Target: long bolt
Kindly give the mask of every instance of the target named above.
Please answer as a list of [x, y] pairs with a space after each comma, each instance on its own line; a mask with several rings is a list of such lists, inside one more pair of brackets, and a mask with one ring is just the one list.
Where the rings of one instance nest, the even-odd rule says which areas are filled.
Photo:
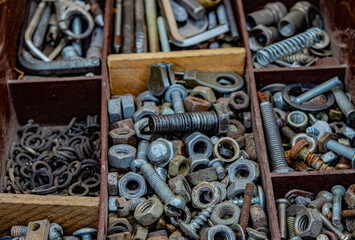
[[240, 215], [240, 217], [239, 224], [245, 233], [249, 220], [250, 211], [251, 203], [253, 195], [254, 184], [252, 183], [248, 183], [246, 186], [243, 198], [244, 199]]
[[272, 103], [268, 101], [264, 94], [258, 91], [258, 95], [260, 102], [261, 100], [260, 107], [263, 121], [265, 136], [266, 134], [266, 141], [268, 148], [269, 152], [269, 156], [274, 170], [274, 172], [291, 172], [295, 171], [292, 168], [288, 167], [284, 151], [282, 144], [280, 133], [276, 121], [275, 112], [274, 114]]
[[349, 147], [334, 140], [329, 140], [326, 145], [327, 149], [332, 151], [338, 154], [339, 155], [343, 156], [346, 158], [351, 160], [352, 162], [352, 167], [355, 168], [355, 149]]
[[165, 22], [163, 17], [161, 16], [160, 15], [157, 19], [157, 24], [159, 33], [159, 37], [161, 46], [163, 52], [169, 52], [171, 51], [169, 43], [169, 41], [166, 28], [165, 26]]
[[282, 239], [286, 239], [287, 235], [286, 220], [286, 208], [290, 205], [288, 200], [286, 199], [280, 198], [282, 199], [277, 199], [276, 202], [278, 205], [278, 216], [279, 222], [280, 234]]
[[293, 101], [299, 104], [300, 104], [307, 101], [324, 93], [333, 89], [334, 87], [339, 86], [342, 84], [338, 77], [334, 77], [327, 81], [304, 93], [293, 99]]
[[347, 118], [351, 120], [355, 120], [355, 108], [354, 106], [345, 94], [340, 88], [341, 87], [336, 87], [332, 89], [332, 92], [339, 107]]
[[131, 1], [123, 1], [123, 34], [124, 32], [123, 38], [123, 42], [122, 53], [133, 53], [134, 51], [134, 35], [135, 37], [134, 30], [134, 1], [130, 0]]
[[342, 186], [341, 185], [337, 185], [332, 188], [333, 200], [333, 212], [332, 221], [334, 225], [339, 225], [341, 222], [341, 217], [342, 203], [343, 197], [345, 193], [346, 189]]
[[135, 10], [136, 36], [136, 41], [135, 39], [136, 47], [136, 53], [140, 53], [147, 52], [147, 39], [145, 25], [144, 3], [144, 1], [142, 0], [135, 0]]
[[317, 211], [322, 220], [324, 225], [330, 230], [334, 232], [339, 238], [341, 240], [350, 240], [352, 238], [351, 235], [346, 235], [344, 234], [340, 231], [328, 220], [326, 216], [323, 215], [320, 211], [316, 210], [314, 211]]
[[199, 239], [199, 235], [196, 232], [208, 219], [210, 216], [213, 210], [214, 206], [211, 206], [207, 208], [202, 210], [201, 211], [196, 217], [195, 215], [194, 219], [189, 223], [191, 224], [187, 224], [181, 220], [179, 222], [180, 227], [182, 231], [186, 234], [186, 236], [192, 239]]
[[147, 22], [148, 31], [149, 47], [149, 52], [158, 52], [159, 50], [159, 43], [157, 25], [157, 11], [156, 0], [145, 0], [145, 10]]

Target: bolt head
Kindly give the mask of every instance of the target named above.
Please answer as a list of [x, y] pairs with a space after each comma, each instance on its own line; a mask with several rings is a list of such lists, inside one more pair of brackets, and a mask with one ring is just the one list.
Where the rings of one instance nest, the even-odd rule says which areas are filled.
[[285, 204], [287, 207], [291, 205], [290, 204], [288, 200], [284, 198], [280, 198], [276, 200], [276, 202], [278, 205], [283, 204]]
[[98, 231], [96, 229], [90, 228], [83, 228], [81, 229], [80, 229], [74, 232], [73, 235], [73, 236], [77, 237], [81, 237], [87, 235], [93, 235], [97, 233]]
[[178, 196], [174, 196], [176, 197], [172, 197], [168, 202], [167, 201], [164, 207], [164, 210], [167, 216], [171, 217], [175, 217], [180, 216], [182, 211], [184, 210], [186, 206], [186, 202], [183, 197]]
[[191, 239], [199, 240], [199, 236], [193, 228], [192, 228], [187, 224], [181, 220], [179, 220], [179, 225], [181, 229], [184, 233], [185, 235]]
[[176, 153], [176, 147], [172, 142], [162, 138], [160, 138], [155, 141], [149, 144], [147, 154], [147, 156], [153, 164], [159, 166], [163, 167], [165, 166], [175, 157]]
[[337, 185], [333, 187], [331, 191], [333, 195], [334, 195], [338, 194], [342, 196], [344, 195], [346, 190], [343, 186], [339, 185]]

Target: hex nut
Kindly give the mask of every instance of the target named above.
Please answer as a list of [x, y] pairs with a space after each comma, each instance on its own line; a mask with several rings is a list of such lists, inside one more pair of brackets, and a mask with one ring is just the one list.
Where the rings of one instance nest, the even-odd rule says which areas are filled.
[[108, 154], [109, 165], [112, 167], [117, 168], [127, 168], [129, 167], [131, 162], [135, 159], [136, 155], [136, 150], [137, 149], [132, 146], [125, 144], [118, 144], [120, 145], [115, 145], [110, 148]]
[[190, 155], [188, 159], [191, 163], [190, 172], [194, 172], [208, 167], [210, 161], [209, 160], [204, 154], [193, 154], [195, 155]]
[[[246, 186], [249, 183], [253, 183], [249, 180], [239, 180], [237, 181], [232, 183], [227, 189], [227, 195], [228, 199], [233, 199], [239, 195], [243, 194], [245, 192]], [[254, 186], [254, 192], [256, 192], [255, 189], [256, 189]]]
[[116, 200], [119, 198], [116, 196], [109, 196], [108, 203], [108, 208], [109, 212], [115, 212], [117, 211], [117, 207]]
[[107, 106], [108, 110], [109, 119], [110, 123], [113, 123], [121, 120], [123, 115], [122, 112], [121, 103], [121, 99], [119, 98], [115, 99], [112, 99], [108, 100]]
[[[233, 139], [229, 137], [223, 137], [218, 140], [218, 142], [214, 145], [213, 150], [213, 155], [217, 158], [222, 159], [225, 163], [229, 163], [233, 162], [239, 157], [240, 153], [240, 149], [238, 143]], [[232, 157], [229, 157], [221, 154], [220, 152], [220, 148], [225, 148], [230, 150], [234, 152], [233, 153]]]
[[130, 119], [126, 119], [114, 122], [115, 123], [110, 124], [110, 130], [112, 130], [116, 128], [129, 128], [134, 129], [134, 123], [132, 118], [128, 118]]
[[327, 132], [318, 140], [318, 150], [323, 153], [327, 152], [328, 150], [327, 146], [327, 142], [330, 140], [334, 140], [337, 141], [338, 139], [337, 135]]
[[240, 136], [243, 136], [246, 130], [245, 126], [239, 121], [235, 119], [231, 119], [230, 122], [229, 127], [229, 131], [227, 133], [227, 137], [236, 138]]
[[244, 135], [244, 139], [246, 144], [245, 145], [245, 151], [248, 155], [250, 160], [255, 160], [257, 158], [256, 147], [254, 135], [254, 133], [247, 133], [245, 134]]
[[118, 185], [119, 192], [120, 196], [121, 196], [127, 199], [134, 199], [142, 197], [147, 193], [147, 185], [145, 179], [142, 175], [133, 172], [129, 172], [126, 174], [119, 180]]
[[147, 106], [144, 106], [140, 108], [135, 112], [133, 116], [134, 122], [136, 122], [143, 118], [149, 118], [150, 116], [154, 116], [159, 115], [160, 110], [157, 106], [151, 105]]
[[213, 168], [207, 168], [199, 171], [190, 173], [186, 176], [186, 180], [188, 181], [190, 185], [195, 186], [204, 181], [210, 182], [218, 180], [216, 170]]
[[347, 190], [344, 196], [344, 199], [349, 208], [354, 209], [355, 209], [355, 184], [354, 184], [350, 186]]
[[203, 154], [208, 158], [211, 156], [212, 152], [212, 148], [213, 146], [211, 141], [210, 138], [203, 134], [199, 132], [193, 132], [185, 137], [183, 140], [185, 148], [185, 153], [187, 157], [197, 154]]
[[149, 90], [147, 90], [143, 92], [138, 95], [137, 98], [139, 100], [142, 102], [155, 102], [156, 104], [160, 104], [160, 99], [156, 97], [152, 94], [151, 94]]
[[134, 97], [131, 95], [123, 95], [121, 96], [120, 96], [122, 108], [123, 116], [125, 119], [130, 118], [132, 118], [135, 112], [135, 104]]
[[175, 227], [179, 227], [179, 225], [178, 221], [181, 219], [184, 223], [189, 224], [192, 218], [191, 212], [190, 211], [188, 207], [186, 206], [182, 212], [182, 216], [181, 216], [178, 218], [170, 217], [170, 220], [173, 226], [174, 225]]
[[175, 195], [179, 196], [185, 199], [186, 203], [190, 202], [191, 200], [191, 190], [190, 186], [187, 181], [183, 175], [179, 175], [169, 180], [169, 186], [172, 191]]
[[185, 176], [190, 172], [191, 162], [185, 157], [181, 155], [177, 155], [170, 161], [168, 171], [169, 176], [174, 177], [180, 175]]
[[223, 225], [230, 226], [234, 223], [238, 223], [241, 211], [239, 207], [235, 204], [234, 203], [229, 201], [230, 202], [222, 202], [216, 205], [214, 208], [210, 217], [210, 219], [214, 224], [219, 225]]
[[142, 118], [141, 120], [137, 121], [134, 125], [134, 129], [136, 132], [137, 136], [139, 140], [145, 140], [150, 141], [152, 137], [152, 135], [153, 134], [149, 133], [149, 129], [148, 118]]
[[146, 240], [146, 239], [148, 235], [148, 229], [143, 227], [139, 225], [137, 225], [136, 231], [134, 235], [134, 238], [132, 239], [137, 240]]
[[118, 128], [111, 130], [109, 133], [110, 138], [113, 145], [122, 144], [127, 144], [135, 146], [137, 143], [137, 138], [136, 133], [133, 129], [127, 128]]
[[158, 138], [158, 139], [154, 141], [149, 144], [147, 152], [147, 156], [151, 163], [157, 166], [164, 167], [169, 164], [169, 163], [176, 155], [176, 146], [170, 141], [164, 138]]
[[218, 118], [218, 129], [216, 129], [215, 134], [218, 134], [227, 133], [229, 129], [230, 114], [228, 108], [222, 104], [216, 103], [217, 104], [213, 104], [214, 109], [217, 114]]
[[186, 111], [189, 112], [193, 112], [206, 111], [212, 106], [211, 103], [203, 99], [191, 96], [189, 96], [184, 99], [184, 106]]
[[216, 97], [212, 89], [208, 87], [202, 86], [197, 86], [191, 90], [190, 96], [194, 97], [198, 97], [203, 99], [211, 103], [215, 103], [216, 101]]
[[113, 232], [116, 227], [121, 227], [121, 229], [123, 228], [127, 230], [127, 232], [131, 233], [133, 232], [133, 228], [129, 221], [125, 218], [113, 218], [110, 222], [108, 228], [109, 235], [110, 234], [115, 233]]
[[217, 225], [208, 229], [204, 234], [204, 239], [209, 240], [218, 239], [218, 236], [223, 236], [223, 239], [234, 240], [236, 240], [236, 235], [234, 231], [229, 227], [224, 225]]
[[220, 197], [221, 201], [224, 201], [226, 199], [227, 195], [227, 190], [226, 185], [220, 182], [219, 182], [215, 181], [217, 182], [210, 182], [216, 185], [219, 189], [220, 193]]
[[248, 160], [242, 159], [241, 159], [231, 164], [228, 168], [228, 172], [230, 179], [232, 183], [239, 180], [248, 180], [253, 182], [257, 180], [257, 179], [260, 175], [260, 170], [259, 166], [256, 162]]
[[285, 101], [282, 96], [282, 92], [281, 91], [279, 92], [275, 92], [273, 96], [273, 100], [275, 107], [281, 110], [287, 109], [288, 107], [288, 105]]
[[118, 194], [118, 179], [119, 177], [117, 172], [109, 172], [107, 176], [108, 191], [109, 195], [110, 195], [114, 196]]
[[164, 206], [163, 205], [158, 199], [154, 198], [152, 198], [148, 199], [139, 205], [134, 212], [134, 217], [141, 225], [146, 226], [152, 225], [154, 223], [159, 220], [159, 219], [162, 215], [164, 210]]
[[239, 91], [231, 93], [229, 101], [229, 106], [232, 110], [237, 112], [244, 109], [248, 108], [250, 101], [250, 99], [248, 95], [243, 91]]
[[[218, 188], [216, 185], [209, 182], [202, 182], [193, 188], [191, 193], [192, 205], [194, 208], [203, 209], [212, 206], [216, 204], [220, 201], [220, 193]], [[206, 201], [204, 194], [212, 196], [210, 201]], [[201, 200], [204, 199], [203, 201]]]
[[295, 234], [300, 237], [311, 237], [316, 238], [319, 234], [321, 231], [323, 226], [323, 222], [319, 214], [316, 210], [310, 209], [306, 209], [299, 212], [296, 217], [295, 224]]

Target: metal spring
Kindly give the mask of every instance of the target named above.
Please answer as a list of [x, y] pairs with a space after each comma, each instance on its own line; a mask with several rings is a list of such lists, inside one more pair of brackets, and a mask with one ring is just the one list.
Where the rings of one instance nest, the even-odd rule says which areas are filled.
[[295, 221], [295, 217], [290, 216], [288, 217], [287, 218], [287, 223], [289, 234], [289, 238], [295, 237], [296, 236], [294, 230]]
[[309, 152], [304, 160], [307, 164], [311, 166], [315, 169], [319, 171], [331, 171], [335, 169], [327, 165], [314, 154]]
[[315, 44], [322, 40], [324, 33], [320, 28], [315, 27], [307, 30], [307, 31], [281, 41], [270, 45], [260, 50], [256, 54], [256, 59], [259, 64], [266, 66], [270, 63], [276, 60], [281, 58], [295, 53], [307, 48], [311, 47]]
[[302, 52], [299, 52], [285, 57], [281, 60], [284, 60], [285, 62], [292, 63], [297, 62], [301, 64], [305, 64], [311, 61], [314, 57], [309, 55]]

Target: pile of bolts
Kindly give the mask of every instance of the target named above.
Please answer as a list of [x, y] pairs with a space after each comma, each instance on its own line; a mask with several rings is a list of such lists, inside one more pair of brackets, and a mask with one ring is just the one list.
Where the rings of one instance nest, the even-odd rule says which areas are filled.
[[133, 1], [116, 0], [115, 23], [113, 43], [113, 48], [115, 53], [124, 53], [163, 52], [168, 52], [172, 50], [198, 49], [207, 48], [213, 49], [220, 48], [228, 48], [236, 46], [236, 42], [239, 38], [238, 30], [231, 0], [137, 0]]
[[15, 225], [11, 227], [10, 232], [10, 236], [6, 236], [0, 237], [0, 240], [37, 240], [41, 239], [56, 240], [92, 240], [96, 239], [97, 235], [97, 229], [89, 228], [83, 228], [73, 232], [72, 236], [65, 236], [63, 229], [59, 224], [52, 222], [51, 224], [49, 220], [45, 219], [46, 220], [41, 220], [29, 222], [27, 226], [19, 225]]
[[238, 235], [243, 239], [267, 239], [269, 234], [267, 218], [265, 211], [265, 200], [264, 191], [261, 186], [260, 169], [256, 156], [254, 136], [251, 130], [250, 98], [244, 90], [244, 79], [233, 73], [207, 73], [209, 79], [216, 78], [222, 74], [240, 79], [238, 86], [220, 86], [216, 83], [207, 87], [207, 81], [186, 89], [183, 83], [190, 70], [185, 71], [183, 79], [178, 84], [171, 64], [151, 65], [148, 85], [149, 91], [144, 91], [136, 97], [129, 94], [112, 97], [108, 102], [108, 114], [111, 125], [109, 134], [111, 146], [108, 153], [109, 170], [108, 177], [109, 208], [108, 239], [193, 239], [236, 239]]
[[263, 122], [266, 141], [268, 148], [270, 161], [274, 172], [312, 171], [316, 170], [321, 171], [343, 170], [355, 168], [355, 130], [350, 127], [350, 123], [355, 119], [355, 108], [351, 101], [351, 96], [346, 94], [342, 89], [343, 85], [337, 76], [318, 85], [309, 83], [295, 83], [287, 85], [281, 84], [272, 84], [265, 87], [258, 93]]
[[253, 61], [254, 68], [296, 67], [316, 65], [321, 65], [326, 63], [339, 64], [337, 58], [331, 58], [331, 52], [329, 48], [330, 41], [330, 37], [324, 30], [324, 24], [323, 19], [317, 7], [306, 1], [299, 1], [290, 8], [288, 13], [286, 6], [281, 2], [272, 2], [268, 3], [261, 9], [248, 14], [246, 18], [247, 27], [249, 32], [249, 43], [250, 49], [254, 52]]
[[329, 240], [335, 239], [350, 240], [355, 233], [355, 185], [351, 185], [347, 190], [341, 185], [335, 185], [331, 190], [331, 192], [323, 190], [316, 195], [312, 192], [296, 189], [291, 190], [285, 194], [284, 198], [277, 199], [279, 220], [281, 235], [281, 239], [288, 239], [297, 240], [306, 239]]

